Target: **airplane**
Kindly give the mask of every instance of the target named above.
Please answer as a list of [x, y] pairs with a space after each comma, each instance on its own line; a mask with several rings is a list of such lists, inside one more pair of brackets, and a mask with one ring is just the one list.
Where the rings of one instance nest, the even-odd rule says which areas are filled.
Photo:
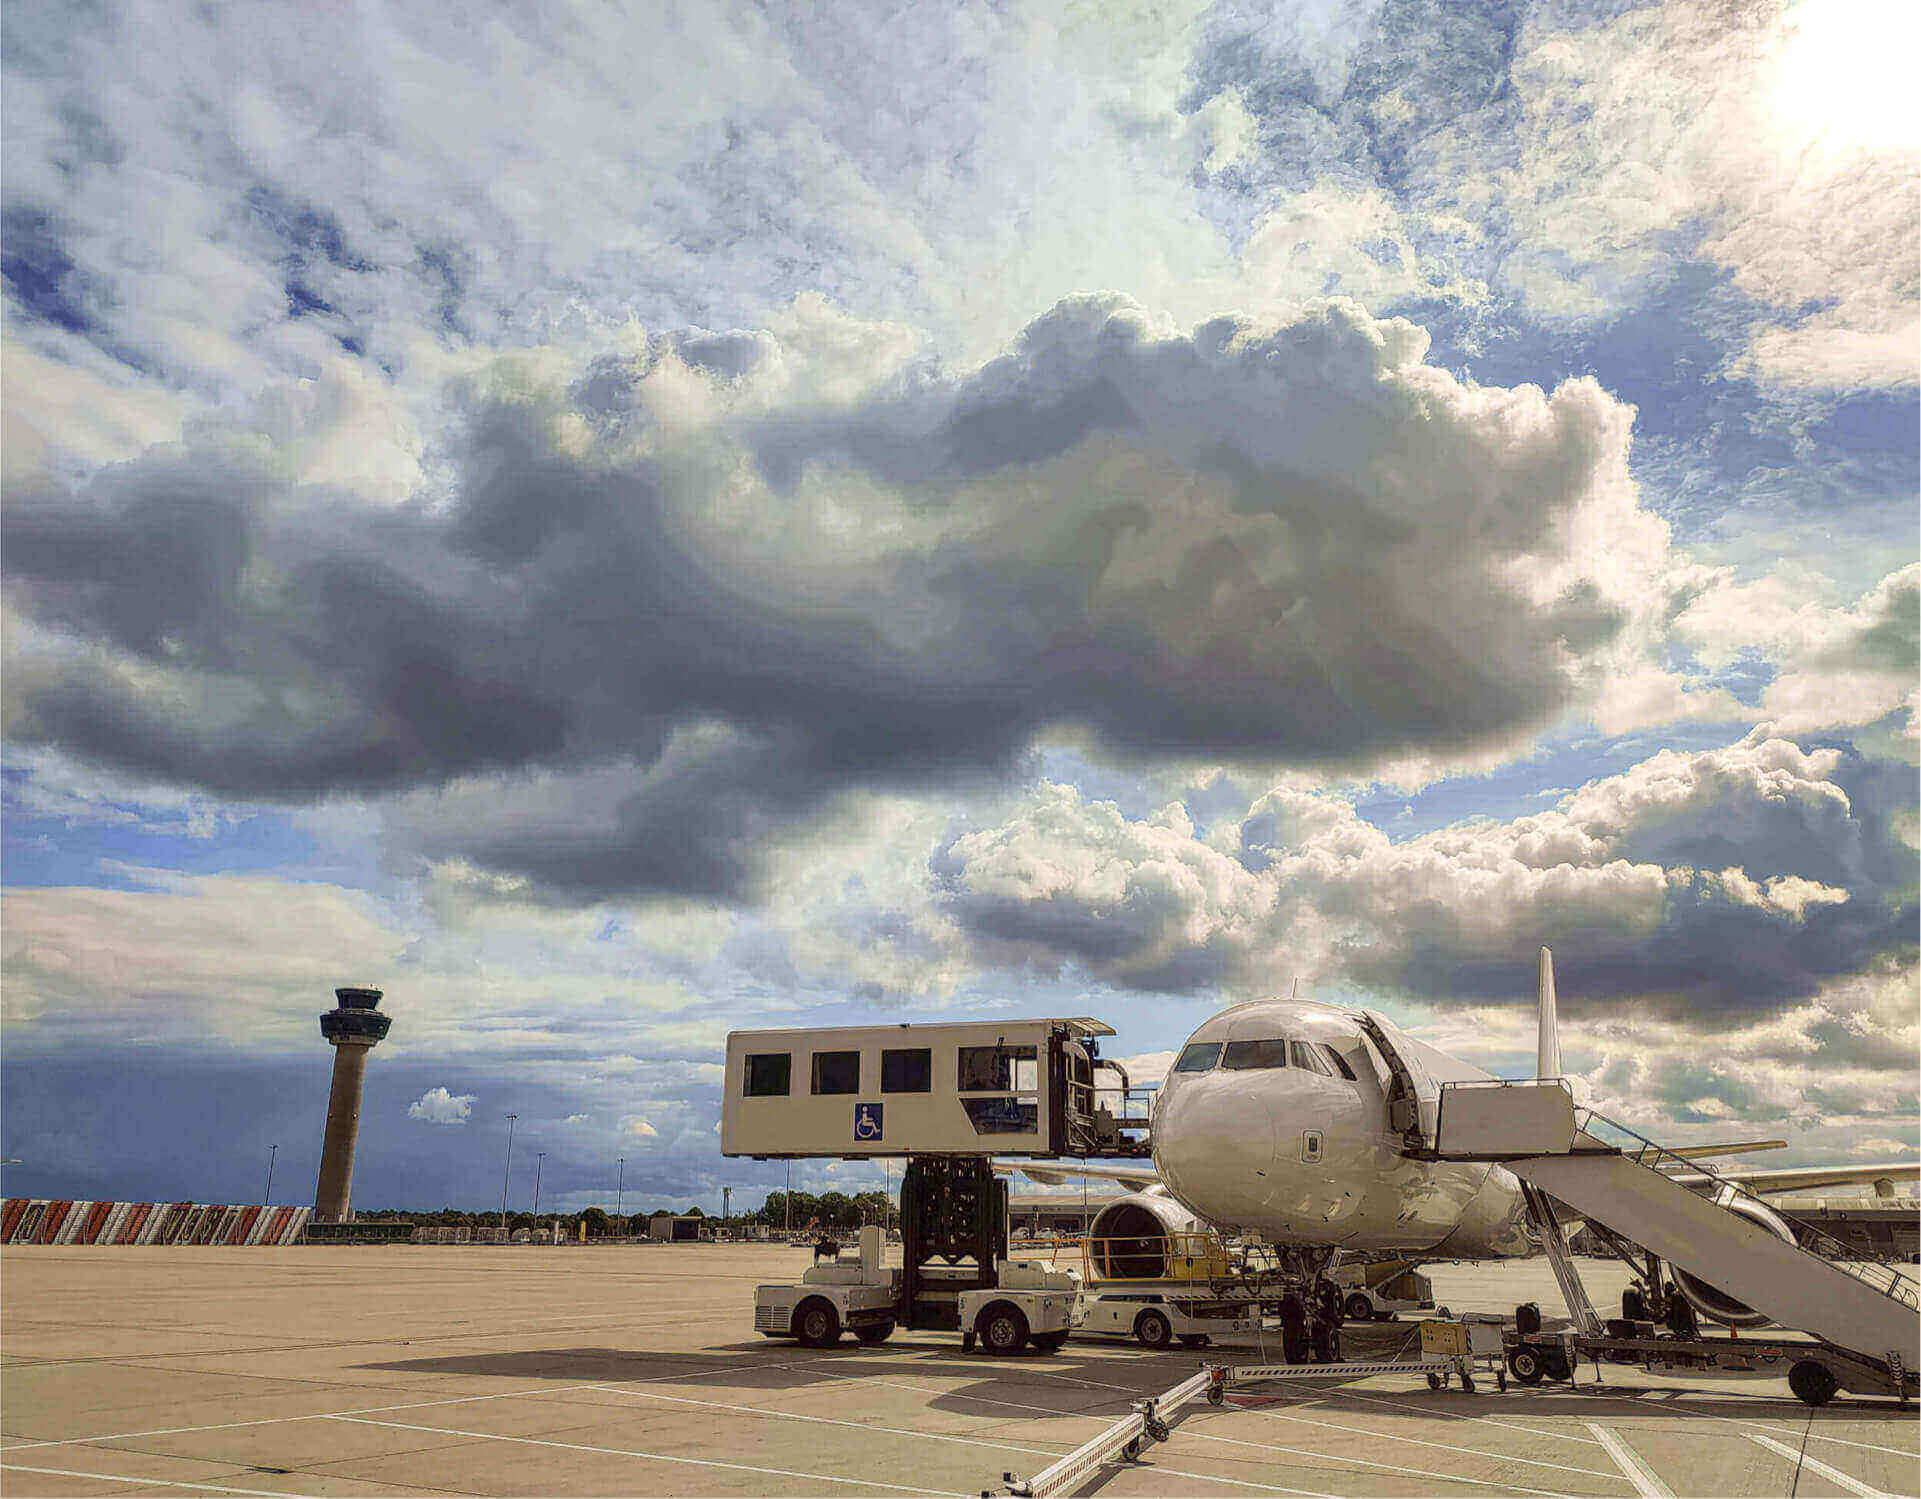
[[[1154, 1170], [1089, 1163], [1066, 1168], [997, 1162], [998, 1169], [1055, 1185], [1082, 1176], [1115, 1181], [1131, 1189], [1106, 1203], [1087, 1233], [1139, 1267], [1169, 1235], [1214, 1229], [1273, 1245], [1286, 1277], [1310, 1283], [1325, 1272], [1336, 1252], [1412, 1260], [1521, 1258], [1541, 1253], [1518, 1177], [1498, 1164], [1445, 1162], [1419, 1158], [1419, 1136], [1432, 1133], [1436, 1084], [1494, 1080], [1490, 1073], [1415, 1039], [1378, 1012], [1296, 997], [1238, 1004], [1207, 1019], [1183, 1044], [1150, 1109], [1149, 1142]], [[1738, 1180], [1757, 1193], [1921, 1177], [1916, 1162], [1676, 1176], [1691, 1187]], [[1551, 952], [1541, 948], [1537, 1078], [1561, 1076]], [[1757, 1326], [1767, 1319], [1673, 1266], [1677, 1288], [1700, 1314], [1732, 1326]], [[1785, 1146], [1784, 1141], [1765, 1140], [1680, 1148], [1669, 1154], [1695, 1160]], [[1728, 1205], [1765, 1223], [1766, 1206], [1739, 1197]], [[1776, 1216], [1772, 1232], [1791, 1234]], [[1580, 1224], [1560, 1222], [1564, 1235]]]

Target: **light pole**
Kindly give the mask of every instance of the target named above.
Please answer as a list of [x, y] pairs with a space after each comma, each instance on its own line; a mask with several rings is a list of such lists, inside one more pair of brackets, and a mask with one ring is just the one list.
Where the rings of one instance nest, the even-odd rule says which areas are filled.
[[270, 1158], [263, 1198], [263, 1205], [271, 1205], [271, 1190], [274, 1171], [274, 1164], [277, 1153], [277, 1143], [270, 1144]]
[[536, 1159], [537, 1163], [536, 1170], [536, 1179], [534, 1196], [533, 1213], [537, 1219], [539, 1211], [541, 1173], [545, 1152], [536, 1152]]
[[511, 1154], [514, 1124], [518, 1117], [516, 1113], [507, 1113], [505, 1116], [509, 1124], [506, 1152], [506, 1164], [503, 1174], [503, 1194], [501, 1216], [501, 1226], [504, 1231], [507, 1227], [508, 1215], [508, 1186], [511, 1168]]
[[616, 1220], [622, 1216], [622, 1205], [624, 1194], [624, 1157], [617, 1159], [618, 1170], [617, 1179], [617, 1203]]
[[731, 1186], [723, 1186], [723, 1235], [727, 1234], [730, 1209]]
[[786, 1163], [786, 1185], [784, 1193], [784, 1233], [791, 1238], [791, 1158]]

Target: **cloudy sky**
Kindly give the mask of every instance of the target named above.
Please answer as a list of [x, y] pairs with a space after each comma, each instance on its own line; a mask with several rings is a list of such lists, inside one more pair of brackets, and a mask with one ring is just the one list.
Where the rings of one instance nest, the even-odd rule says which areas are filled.
[[[1908, 70], [1921, 28], [1904, 3], [1277, 3], [520, 5], [453, 17], [435, 7], [13, 4], [4, 11], [4, 1147], [8, 1193], [257, 1200], [274, 1143], [279, 1200], [310, 1200], [330, 1061], [315, 1022], [337, 983], [382, 985], [395, 1027], [369, 1065], [355, 1201], [363, 1207], [498, 1203], [507, 1111], [517, 1112], [515, 1202], [587, 1203], [755, 1201], [781, 1172], [717, 1154], [721, 1040], [732, 1027], [1005, 1014], [1099, 1014], [1147, 1067], [1220, 1004], [1288, 990], [1373, 1005], [1495, 1071], [1528, 1067], [1535, 948], [1557, 949], [1567, 1062], [1590, 1101], [1666, 1138], [1786, 1136], [1797, 1160], [1912, 1158], [1917, 1132], [1917, 115]], [[875, 1171], [814, 1163], [797, 1182], [857, 1187]]]

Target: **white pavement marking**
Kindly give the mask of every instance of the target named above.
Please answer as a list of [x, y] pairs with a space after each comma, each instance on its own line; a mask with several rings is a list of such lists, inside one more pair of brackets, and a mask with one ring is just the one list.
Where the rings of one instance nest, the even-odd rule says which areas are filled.
[[261, 1491], [220, 1486], [204, 1482], [187, 1483], [146, 1479], [114, 1475], [42, 1468], [9, 1463], [0, 1465], [0, 1470], [55, 1476], [63, 1476], [121, 1484], [187, 1489], [199, 1493], [214, 1493], [253, 1496], [258, 1496], [262, 1499], [288, 1499], [288, 1491]]
[[1595, 1436], [1632, 1482], [1642, 1499], [1674, 1499], [1673, 1493], [1617, 1432], [1593, 1422], [1586, 1422], [1587, 1429]]
[[[0, 1443], [0, 1455], [37, 1448], [70, 1445], [82, 1445], [163, 1435], [187, 1434], [355, 1415], [369, 1415], [495, 1400], [556, 1395], [582, 1389], [602, 1389], [603, 1381], [589, 1381], [576, 1384], [548, 1385], [498, 1393], [352, 1409], [336, 1412], [321, 1412], [188, 1427], [156, 1429], [64, 1439]], [[798, 1367], [816, 1360], [800, 1360], [749, 1366], [743, 1371], [708, 1369], [652, 1377], [634, 1384], [662, 1383], [702, 1378], [725, 1372], [762, 1372]], [[861, 1381], [865, 1376], [847, 1375], [835, 1377]]]
[[[1324, 1388], [1319, 1399], [1352, 1399], [1409, 1411], [1431, 1418], [1435, 1413], [1419, 1405], [1373, 1393], [1339, 1388]], [[1541, 1429], [1488, 1417], [1463, 1415], [1452, 1411], [1449, 1419], [1469, 1421], [1587, 1445], [1598, 1445], [1591, 1438], [1579, 1436], [1572, 1433]], [[1299, 1381], [1283, 1377], [1276, 1383], [1291, 1384]]]
[[[1911, 1458], [1917, 1455], [1914, 1451], [1826, 1435], [1813, 1427], [1805, 1432], [1789, 1427], [1766, 1425], [1757, 1419], [1745, 1420], [1720, 1416], [1707, 1412], [1680, 1412], [1686, 1419], [1692, 1421], [1710, 1421], [1733, 1426], [1743, 1435], [1756, 1430], [1780, 1436], [1820, 1441]], [[1673, 1413], [1673, 1407], [1651, 1409], [1645, 1404], [1621, 1396], [1589, 1395], [1588, 1400], [1608, 1399], [1637, 1408], [1640, 1414], [1666, 1417]], [[1683, 1396], [1694, 1398], [1728, 1398], [1712, 1392], [1682, 1392]]]
[[706, 1401], [602, 1385], [593, 1387], [606, 1392], [637, 1398], [759, 1416], [765, 1418], [847, 1427], [872, 1433], [901, 1435], [919, 1440], [941, 1441], [1058, 1458], [1066, 1454], [1056, 1450], [962, 1436], [891, 1427], [870, 1423], [796, 1413], [766, 1407]]
[[[1534, 1489], [1511, 1483], [1499, 1483], [1399, 1465], [1384, 1464], [1344, 1455], [1216, 1436], [1194, 1430], [1190, 1424], [1177, 1428], [1177, 1433], [1226, 1444], [1305, 1457], [1318, 1463], [1343, 1468], [1358, 1466], [1387, 1471], [1406, 1476], [1434, 1478], [1447, 1482], [1538, 1495], [1548, 1495], [1555, 1499], [1571, 1499], [1559, 1491]], [[1615, 1479], [1619, 1475], [1601, 1475]], [[1491, 1454], [1480, 1453], [1475, 1455], [1486, 1457]]]
[[[631, 1449], [619, 1449], [492, 1433], [462, 1431], [403, 1423], [376, 1421], [347, 1416], [331, 1416], [324, 1419], [391, 1429], [398, 1429], [607, 1455], [625, 1456], [651, 1461], [805, 1479], [852, 1486], [937, 1496], [941, 1499], [968, 1499], [968, 1496], [883, 1481], [854, 1479], [825, 1474], [675, 1456]], [[285, 1495], [276, 1495], [273, 1499], [285, 1499]]]
[[1885, 1493], [1786, 1444], [1756, 1433], [1749, 1432], [1750, 1440], [1791, 1460], [1865, 1499], [1887, 1499]]
[[1253, 1409], [1248, 1412], [1272, 1419], [1322, 1427], [1375, 1440], [1393, 1440], [1455, 1453], [1508, 1462], [1524, 1463], [1578, 1474], [1618, 1480], [1621, 1475], [1480, 1449], [1473, 1449], [1364, 1428], [1359, 1428], [1263, 1409]]

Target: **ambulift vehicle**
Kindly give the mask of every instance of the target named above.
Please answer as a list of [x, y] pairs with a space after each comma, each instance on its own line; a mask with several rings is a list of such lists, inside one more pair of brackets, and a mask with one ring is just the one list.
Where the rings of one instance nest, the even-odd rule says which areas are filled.
[[1205, 1346], [1218, 1337], [1257, 1333], [1260, 1311], [1257, 1295], [1219, 1294], [1214, 1288], [1229, 1275], [1229, 1256], [1226, 1242], [1213, 1232], [1177, 1232], [1150, 1239], [1138, 1237], [1081, 1240], [1080, 1333], [1133, 1338], [1152, 1350], [1169, 1347], [1176, 1339], [1189, 1348]]
[[861, 1229], [859, 1262], [815, 1265], [796, 1283], [757, 1286], [754, 1328], [768, 1338], [794, 1337], [807, 1347], [831, 1347], [849, 1330], [865, 1345], [884, 1342], [898, 1326], [961, 1332], [963, 1352], [977, 1346], [1000, 1357], [1015, 1354], [1030, 1344], [1043, 1355], [1059, 1350], [1075, 1326], [1078, 1278], [1071, 1269], [1050, 1267], [1042, 1261], [1007, 1258], [1007, 1189], [984, 1159], [971, 1157], [909, 1157], [901, 1194], [903, 1265], [894, 1269], [883, 1266], [884, 1232], [874, 1224]]

